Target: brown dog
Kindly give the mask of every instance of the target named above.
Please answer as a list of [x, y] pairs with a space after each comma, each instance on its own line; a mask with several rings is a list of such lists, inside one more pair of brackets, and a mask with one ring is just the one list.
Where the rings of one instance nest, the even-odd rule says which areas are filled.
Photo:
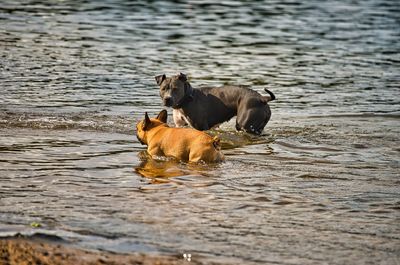
[[205, 162], [219, 162], [224, 160], [224, 157], [220, 150], [220, 141], [217, 136], [213, 138], [204, 132], [189, 128], [172, 128], [167, 125], [167, 110], [162, 110], [155, 119], [153, 118], [149, 119], [147, 112], [146, 112], [144, 120], [139, 122], [136, 127], [138, 140], [143, 144], [147, 145], [147, 152], [152, 156], [162, 156], [173, 157], [183, 161], [196, 162], [204, 161]]

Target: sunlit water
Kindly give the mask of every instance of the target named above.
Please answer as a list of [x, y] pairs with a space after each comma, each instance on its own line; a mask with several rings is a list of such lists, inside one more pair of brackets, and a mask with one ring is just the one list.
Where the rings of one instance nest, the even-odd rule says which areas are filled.
[[[400, 257], [400, 125], [399, 87], [400, 81], [400, 6], [397, 0], [383, 1], [251, 1], [135, 2], [125, 1], [54, 1], [50, 4], [39, 1], [1, 1], [0, 6], [0, 136], [0, 235], [38, 232], [55, 235], [81, 246], [125, 253], [138, 252], [180, 255], [191, 253], [193, 260], [267, 264], [398, 264]], [[180, 71], [188, 74], [193, 86], [231, 84], [249, 85], [261, 93], [265, 86], [276, 94], [278, 100], [271, 102], [272, 118], [261, 137], [234, 132], [234, 119], [211, 133], [221, 135], [226, 162], [216, 165], [190, 165], [167, 160], [150, 160], [134, 135], [134, 124], [143, 117], [145, 110], [155, 116], [162, 108], [153, 76], [163, 73], [174, 74]], [[34, 229], [29, 226], [34, 222], [42, 226]]]

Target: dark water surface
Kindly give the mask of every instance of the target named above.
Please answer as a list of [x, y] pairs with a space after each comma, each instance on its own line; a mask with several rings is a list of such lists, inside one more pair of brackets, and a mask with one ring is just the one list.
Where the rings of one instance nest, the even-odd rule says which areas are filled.
[[[0, 235], [40, 232], [55, 235], [84, 247], [127, 253], [139, 251], [147, 253], [192, 254], [192, 259], [251, 264], [400, 264], [400, 5], [397, 0], [367, 1], [212, 1], [15, 1], [0, 1]], [[162, 109], [154, 77], [160, 73], [174, 74], [180, 71], [189, 74], [193, 86], [231, 84], [249, 85], [261, 93], [266, 86], [276, 94], [277, 100], [270, 104], [273, 115], [261, 138], [234, 132], [234, 119], [211, 133], [221, 135], [227, 162], [217, 165], [189, 165], [172, 161], [158, 161], [147, 158], [134, 134], [134, 125], [147, 111], [153, 115]], [[34, 229], [29, 226], [34, 221], [42, 226]]]

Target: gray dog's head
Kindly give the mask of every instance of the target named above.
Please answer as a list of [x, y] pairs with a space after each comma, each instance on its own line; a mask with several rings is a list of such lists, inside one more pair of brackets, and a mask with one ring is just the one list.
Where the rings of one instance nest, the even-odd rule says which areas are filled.
[[160, 95], [163, 101], [163, 104], [168, 107], [179, 108], [179, 106], [185, 98], [187, 92], [187, 88], [191, 86], [190, 85], [187, 80], [187, 78], [185, 74], [180, 73], [180, 74], [167, 78], [165, 74], [156, 76], [155, 79], [157, 83], [160, 87]]

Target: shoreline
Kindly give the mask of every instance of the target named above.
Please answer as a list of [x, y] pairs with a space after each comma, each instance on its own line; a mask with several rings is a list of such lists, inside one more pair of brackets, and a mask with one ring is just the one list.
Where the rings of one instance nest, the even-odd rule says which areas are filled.
[[51, 241], [41, 238], [21, 236], [8, 237], [0, 238], [0, 264], [9, 265], [65, 265], [69, 264], [80, 265], [127, 265], [131, 264], [140, 265], [140, 264], [147, 265], [153, 264], [164, 265], [199, 264], [212, 264], [216, 265], [229, 264], [211, 261], [206, 259], [202, 260], [191, 259], [190, 262], [182, 256], [172, 255], [164, 255], [140, 253], [124, 254], [119, 254], [106, 251], [84, 249], [69, 243]]

